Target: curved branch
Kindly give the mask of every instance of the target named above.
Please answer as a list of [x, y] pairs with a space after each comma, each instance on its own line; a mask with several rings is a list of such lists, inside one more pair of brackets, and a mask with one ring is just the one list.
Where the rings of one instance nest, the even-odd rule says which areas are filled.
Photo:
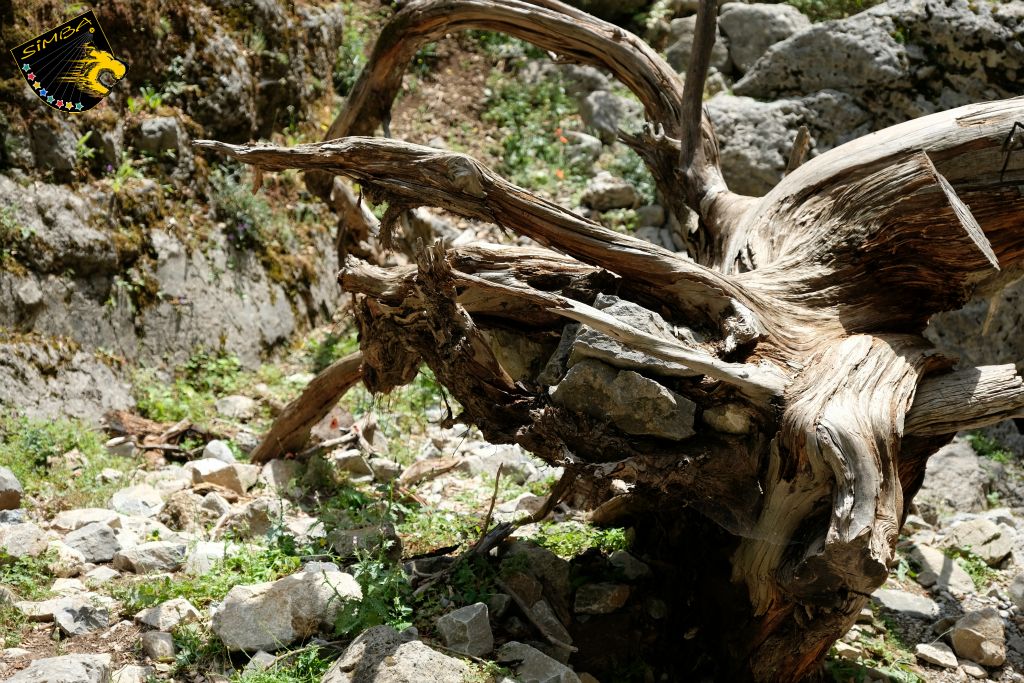
[[757, 312], [765, 309], [723, 275], [645, 241], [611, 231], [506, 181], [468, 156], [383, 138], [346, 138], [334, 141], [286, 148], [250, 145], [231, 145], [214, 141], [196, 140], [194, 146], [217, 151], [266, 170], [300, 169], [323, 170], [351, 177], [374, 187], [397, 202], [412, 205], [432, 204], [469, 218], [495, 223], [581, 260], [646, 284], [678, 315], [707, 320], [717, 328], [734, 310], [733, 301]]
[[[553, 0], [501, 0], [422, 0], [405, 5], [383, 28], [369, 60], [342, 109], [329, 128], [324, 140], [361, 135], [373, 135], [381, 124], [387, 123], [405, 71], [420, 46], [456, 31], [475, 29], [497, 31], [511, 35], [577, 62], [605, 68], [636, 95], [644, 107], [648, 118], [663, 125], [669, 134], [678, 138], [682, 133], [683, 85], [677, 73], [644, 41], [628, 31]], [[719, 168], [718, 146], [710, 120], [701, 110], [698, 94], [697, 116], [687, 116], [691, 140], [701, 140], [701, 160], [684, 179], [686, 191], [679, 193], [678, 157], [674, 152], [660, 158], [644, 155], [666, 204], [678, 216], [684, 216], [686, 204], [703, 216], [709, 196], [724, 199], [735, 196], [728, 191]], [[330, 175], [311, 172], [308, 183], [315, 193], [325, 198], [330, 186]]]
[[934, 436], [952, 434], [958, 431], [982, 427], [1024, 414], [1024, 381], [1013, 364], [1005, 365], [974, 367], [927, 378], [919, 386], [911, 409], [906, 416], [905, 433], [921, 436]]
[[313, 426], [323, 419], [342, 396], [362, 378], [363, 353], [357, 351], [335, 362], [322, 371], [309, 383], [300, 396], [290, 402], [274, 422], [269, 431], [250, 455], [252, 463], [261, 464], [299, 450], [306, 444]]

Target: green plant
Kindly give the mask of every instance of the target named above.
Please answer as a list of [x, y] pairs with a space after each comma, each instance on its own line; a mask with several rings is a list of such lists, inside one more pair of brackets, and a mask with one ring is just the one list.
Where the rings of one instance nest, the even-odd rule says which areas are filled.
[[984, 591], [992, 581], [997, 577], [997, 573], [980, 557], [967, 548], [948, 548], [945, 552], [946, 556], [954, 559], [969, 575], [978, 591]]
[[154, 111], [158, 110], [163, 101], [163, 95], [154, 88], [144, 86], [140, 88], [140, 98], [135, 98], [130, 95], [127, 99], [127, 104], [129, 111], [133, 114], [139, 113], [144, 107]]
[[188, 623], [177, 627], [172, 630], [176, 653], [175, 660], [175, 671], [180, 672], [190, 668], [205, 671], [211, 669], [213, 662], [227, 659], [227, 651], [220, 638], [213, 634], [208, 626], [197, 623]]
[[20, 260], [30, 248], [30, 242], [35, 235], [35, 230], [20, 223], [17, 217], [16, 211], [13, 206], [2, 206], [0, 210], [0, 265], [11, 269], [21, 265]]
[[127, 612], [132, 613], [174, 598], [186, 598], [199, 608], [223, 599], [234, 586], [272, 581], [293, 573], [301, 567], [300, 558], [285, 551], [279, 543], [268, 547], [241, 546], [234, 549], [208, 571], [183, 581], [169, 577], [148, 578], [131, 584], [123, 584], [112, 589], [112, 595], [123, 602]]
[[145, 177], [134, 165], [127, 153], [122, 153], [122, 161], [116, 169], [111, 166], [106, 167], [110, 175], [112, 192], [119, 193], [128, 179], [137, 179]]
[[317, 374], [337, 360], [358, 349], [358, 341], [356, 329], [348, 329], [340, 333], [332, 331], [322, 338], [312, 338], [307, 341], [303, 350], [309, 361], [311, 371]]
[[1013, 455], [1002, 446], [999, 442], [979, 431], [969, 433], [966, 438], [968, 442], [979, 456], [984, 457], [1003, 464], [1007, 464], [1013, 461]]
[[277, 662], [265, 670], [246, 673], [236, 673], [232, 678], [232, 683], [319, 683], [331, 664], [331, 660], [327, 655], [327, 651], [315, 645], [311, 645], [279, 656]]
[[139, 412], [150, 419], [159, 421], [172, 422], [184, 419], [203, 421], [208, 416], [218, 395], [235, 392], [242, 383], [241, 364], [237, 356], [224, 352], [213, 352], [199, 348], [187, 362], [175, 370], [173, 380], [169, 382], [152, 369], [139, 369], [133, 377], [133, 392]]
[[0, 550], [0, 584], [13, 590], [20, 599], [31, 600], [41, 600], [49, 597], [50, 593], [48, 587], [52, 581], [52, 575], [47, 567], [48, 563], [53, 560], [53, 554], [47, 553], [38, 557], [30, 557], [26, 556], [15, 558]]
[[108, 454], [103, 445], [105, 438], [84, 423], [68, 419], [38, 420], [12, 416], [0, 419], [0, 462], [11, 469], [22, 484], [26, 494], [40, 500], [46, 512], [77, 507], [105, 506], [112, 492], [120, 485], [100, 478], [101, 471], [110, 467], [124, 473], [134, 465], [130, 460]]
[[591, 548], [595, 548], [605, 553], [627, 549], [628, 542], [624, 528], [613, 528], [601, 529], [582, 522], [569, 521], [565, 522], [548, 522], [541, 525], [538, 534], [530, 539], [564, 558], [572, 558]]
[[338, 614], [335, 625], [335, 631], [339, 636], [352, 637], [373, 626], [387, 624], [399, 630], [406, 628], [412, 624], [409, 620], [413, 610], [409, 603], [412, 593], [411, 586], [401, 567], [387, 561], [382, 557], [375, 557], [361, 553], [358, 560], [349, 570], [362, 589], [362, 600], [346, 600]]
[[488, 85], [493, 90], [481, 119], [498, 126], [501, 135], [500, 148], [494, 151], [502, 158], [497, 169], [520, 186], [551, 189], [564, 182], [573, 187], [582, 186], [586, 179], [585, 167], [568, 165], [564, 151], [568, 141], [564, 134], [576, 113], [575, 104], [567, 94], [560, 79], [551, 78], [526, 86], [492, 78]]
[[95, 156], [96, 149], [89, 145], [88, 142], [92, 135], [93, 131], [90, 130], [78, 138], [76, 144], [76, 157], [80, 162], [90, 160]]
[[341, 43], [336, 58], [332, 78], [334, 88], [338, 94], [344, 96], [349, 94], [367, 60], [366, 52], [367, 34], [365, 30], [367, 17], [361, 7], [348, 1], [345, 5], [345, 12], [346, 20]]
[[272, 214], [270, 207], [265, 198], [259, 194], [253, 194], [248, 186], [242, 182], [239, 174], [230, 172], [226, 167], [217, 167], [210, 173], [210, 181], [213, 191], [210, 200], [217, 217], [226, 223], [224, 229], [230, 243], [237, 248], [253, 248], [262, 246], [266, 240], [266, 232], [271, 222]]

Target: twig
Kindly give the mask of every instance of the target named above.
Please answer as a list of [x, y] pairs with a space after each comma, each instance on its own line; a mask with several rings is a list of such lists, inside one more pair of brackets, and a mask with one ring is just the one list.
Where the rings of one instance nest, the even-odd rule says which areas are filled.
[[494, 508], [499, 489], [500, 479], [504, 463], [500, 463], [496, 471], [494, 487], [486, 517], [481, 530], [481, 534], [477, 541], [473, 547], [472, 552], [476, 552], [483, 542], [491, 523]]
[[687, 169], [693, 164], [700, 135], [702, 121], [704, 88], [717, 30], [717, 0], [700, 0], [697, 11], [694, 38], [685, 79], [682, 106], [680, 168]]
[[787, 175], [797, 169], [804, 161], [810, 145], [810, 136], [808, 128], [804, 125], [800, 125], [790, 155], [785, 173]]

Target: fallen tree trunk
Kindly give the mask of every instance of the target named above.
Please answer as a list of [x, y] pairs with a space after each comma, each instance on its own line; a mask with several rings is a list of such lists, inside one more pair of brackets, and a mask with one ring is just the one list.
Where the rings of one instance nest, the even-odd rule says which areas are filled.
[[[298, 167], [323, 188], [345, 175], [390, 204], [380, 229], [385, 238], [400, 227], [403, 210], [429, 204], [533, 238], [547, 249], [476, 245], [450, 251], [439, 245], [421, 247], [413, 264], [387, 269], [350, 256], [339, 279], [355, 299], [362, 355], [360, 375], [371, 391], [385, 391], [408, 382], [424, 362], [464, 408], [460, 420], [477, 425], [492, 443], [519, 443], [540, 458], [569, 469], [601, 523], [631, 523], [637, 530], [637, 550], [659, 568], [674, 615], [644, 655], [673, 680], [798, 680], [812, 673], [887, 574], [900, 527], [924, 473], [928, 455], [958, 431], [1017, 415], [1024, 406], [1024, 384], [1012, 366], [962, 369], [920, 335], [931, 314], [960, 307], [973, 294], [991, 292], [1023, 272], [1024, 155], [1008, 155], [1003, 143], [1024, 112], [1024, 98], [970, 106], [909, 122], [825, 153], [797, 167], [764, 199], [729, 193], [718, 168], [717, 141], [699, 100], [714, 33], [714, 2], [702, 2], [688, 87], [639, 39], [555, 1], [421, 0], [395, 14], [332, 131], [344, 138], [292, 148], [196, 142], [267, 171]], [[500, 29], [577, 60], [605, 66], [640, 97], [654, 125], [627, 139], [645, 159], [674, 210], [694, 209], [702, 221], [689, 255], [675, 254], [605, 228], [509, 183], [467, 156], [368, 136], [385, 120], [404, 69], [420, 41], [465, 28]], [[494, 332], [529, 337], [543, 352], [518, 366], [545, 365], [543, 372], [514, 377]], [[328, 402], [319, 388], [297, 403], [278, 433], [293, 435]], [[296, 447], [278, 436], [255, 460]]]

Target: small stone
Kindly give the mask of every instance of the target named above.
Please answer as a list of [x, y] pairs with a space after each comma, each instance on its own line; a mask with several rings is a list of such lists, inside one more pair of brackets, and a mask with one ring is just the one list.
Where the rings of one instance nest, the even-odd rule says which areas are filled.
[[235, 420], [246, 421], [253, 419], [255, 417], [258, 405], [255, 400], [246, 396], [238, 395], [231, 395], [220, 398], [216, 401], [214, 407], [218, 414], [222, 417]]
[[127, 458], [134, 458], [137, 451], [136, 446], [132, 437], [127, 436], [113, 437], [105, 443], [105, 448], [110, 455]]
[[171, 631], [180, 624], [187, 623], [199, 619], [201, 614], [186, 598], [176, 598], [150, 608], [144, 609], [135, 615], [136, 621], [159, 631]]
[[322, 678], [320, 683], [351, 683], [376, 681], [380, 683], [428, 682], [433, 683], [464, 683], [469, 680], [469, 671], [465, 664], [456, 658], [439, 653], [406, 633], [400, 633], [389, 626], [383, 625], [370, 628], [357, 637]]
[[966, 674], [972, 678], [979, 679], [985, 679], [989, 676], [987, 670], [981, 665], [969, 660], [962, 659], [959, 663], [960, 666]]
[[85, 556], [80, 552], [60, 541], [51, 541], [46, 548], [51, 557], [46, 568], [56, 577], [67, 578], [79, 575], [84, 570], [87, 563]]
[[6, 683], [106, 683], [110, 680], [111, 668], [111, 655], [75, 654], [34, 660], [28, 667], [8, 678]]
[[660, 205], [656, 204], [644, 206], [636, 210], [638, 224], [642, 226], [651, 226], [660, 227], [665, 223], [666, 215], [664, 208]]
[[609, 583], [584, 584], [577, 590], [574, 605], [574, 611], [579, 614], [608, 614], [614, 612], [624, 606], [630, 595], [630, 589], [628, 585]]
[[228, 444], [220, 440], [211, 440], [204, 448], [202, 454], [202, 458], [207, 459], [214, 459], [222, 461], [229, 464], [236, 464], [236, 459]]
[[401, 541], [397, 534], [393, 525], [389, 523], [374, 525], [350, 529], [335, 529], [326, 535], [326, 541], [339, 557], [351, 557], [360, 552], [378, 553], [383, 552], [390, 558], [396, 559], [401, 557]]
[[609, 555], [609, 561], [612, 566], [619, 570], [624, 578], [631, 581], [647, 578], [651, 575], [651, 571], [648, 565], [643, 562], [627, 551], [623, 550], [616, 550]]
[[236, 546], [226, 542], [219, 542], [201, 541], [189, 547], [183, 568], [184, 573], [193, 576], [197, 576], [207, 573], [227, 556], [238, 551]]
[[509, 664], [516, 674], [516, 680], [522, 683], [580, 683], [580, 679], [570, 668], [532, 647], [516, 641], [511, 641], [502, 646], [497, 652], [495, 658], [500, 663]]
[[181, 140], [185, 138], [185, 134], [176, 118], [172, 116], [161, 116], [146, 119], [141, 122], [132, 140], [133, 146], [140, 151], [156, 156], [169, 152], [179, 153]]
[[603, 171], [590, 180], [580, 200], [583, 204], [598, 211], [605, 211], [622, 208], [632, 208], [638, 205], [641, 198], [635, 187], [629, 182], [623, 179], [614, 177], [610, 173]]
[[126, 665], [114, 673], [111, 679], [111, 683], [149, 683], [152, 679], [156, 670], [150, 666]]
[[488, 606], [483, 603], [477, 603], [455, 610], [438, 619], [437, 626], [450, 649], [465, 655], [481, 657], [491, 652], [494, 646], [494, 639], [490, 628]]
[[1014, 544], [1014, 539], [1011, 531], [1003, 529], [991, 520], [982, 518], [978, 518], [965, 521], [952, 528], [949, 534], [949, 544], [962, 550], [967, 550], [981, 558], [990, 566], [998, 566], [1011, 554]]
[[837, 654], [840, 658], [852, 661], [856, 661], [860, 659], [863, 653], [861, 649], [844, 641], [838, 640], [834, 645]]
[[37, 557], [46, 550], [48, 542], [44, 533], [36, 524], [29, 522], [0, 526], [0, 550], [14, 558], [29, 557]]
[[996, 609], [991, 607], [967, 613], [956, 622], [950, 634], [950, 640], [958, 656], [986, 666], [1001, 666], [1006, 660], [1006, 644], [1003, 623]]
[[116, 569], [140, 574], [166, 572], [172, 572], [178, 570], [183, 563], [186, 551], [186, 544], [167, 541], [154, 541], [140, 544], [134, 547], [120, 550], [113, 558], [113, 564]]
[[940, 610], [938, 604], [929, 598], [898, 590], [884, 589], [878, 589], [871, 596], [888, 610], [916, 618], [933, 619], [938, 616]]
[[87, 585], [98, 586], [108, 582], [120, 576], [120, 572], [108, 566], [100, 566], [85, 573], [83, 577]]
[[158, 514], [163, 507], [163, 500], [158, 490], [146, 483], [119, 490], [112, 496], [111, 507], [118, 512], [129, 516], [152, 517]]
[[954, 669], [958, 666], [956, 655], [950, 647], [941, 641], [937, 641], [932, 643], [922, 643], [915, 646], [915, 655], [922, 661], [942, 667]]
[[972, 594], [976, 591], [973, 581], [970, 576], [955, 560], [945, 555], [942, 551], [920, 544], [915, 544], [910, 554], [912, 559], [921, 567], [916, 579], [922, 586], [929, 587], [935, 585], [961, 595]]
[[230, 512], [231, 507], [227, 500], [222, 496], [215, 492], [211, 492], [203, 496], [200, 507], [218, 519]]
[[152, 631], [143, 634], [141, 640], [142, 647], [144, 654], [154, 661], [161, 662], [173, 661], [176, 649], [174, 643], [173, 637], [170, 633], [158, 631]]
[[287, 493], [295, 488], [295, 480], [300, 476], [300, 463], [294, 460], [274, 459], [265, 464], [262, 469], [260, 479], [267, 487], [282, 493]]
[[374, 458], [369, 461], [369, 465], [373, 471], [374, 480], [380, 482], [389, 482], [395, 480], [402, 474], [403, 468], [400, 464], [387, 458]]
[[66, 596], [86, 592], [86, 587], [80, 580], [73, 578], [56, 578], [51, 588], [51, 592], [57, 595]]
[[287, 645], [300, 638], [314, 635], [322, 628], [333, 627], [335, 618], [346, 600], [358, 600], [362, 598], [360, 587], [351, 575], [337, 571], [309, 572], [302, 571], [273, 582], [234, 586], [212, 617], [212, 629], [230, 651], [274, 650]]
[[87, 562], [96, 563], [108, 562], [112, 560], [115, 554], [121, 547], [112, 528], [103, 523], [92, 523], [69, 533], [64, 539], [65, 544], [81, 553]]
[[22, 523], [26, 521], [25, 509], [16, 509], [14, 510], [0, 510], [0, 525], [6, 525]]
[[65, 598], [53, 613], [53, 617], [61, 632], [68, 636], [76, 636], [85, 635], [109, 626], [109, 612], [106, 608], [95, 605], [83, 598]]
[[337, 449], [328, 454], [327, 458], [338, 470], [360, 476], [372, 476], [372, 471], [361, 451], [357, 449]]
[[118, 519], [118, 512], [105, 508], [84, 508], [64, 511], [56, 515], [50, 523], [51, 528], [61, 531], [73, 531], [94, 523], [98, 523], [113, 526], [113, 522]]
[[261, 650], [254, 654], [244, 668], [244, 673], [264, 671], [274, 665], [277, 661], [277, 657], [265, 651]]
[[0, 466], [0, 510], [12, 510], [20, 507], [23, 493], [22, 485], [12, 471], [6, 467]]
[[188, 462], [183, 467], [192, 473], [192, 478], [195, 485], [206, 483], [218, 485], [240, 494], [244, 494], [246, 489], [239, 475], [239, 471], [236, 466], [215, 458], [204, 458], [199, 460]]

